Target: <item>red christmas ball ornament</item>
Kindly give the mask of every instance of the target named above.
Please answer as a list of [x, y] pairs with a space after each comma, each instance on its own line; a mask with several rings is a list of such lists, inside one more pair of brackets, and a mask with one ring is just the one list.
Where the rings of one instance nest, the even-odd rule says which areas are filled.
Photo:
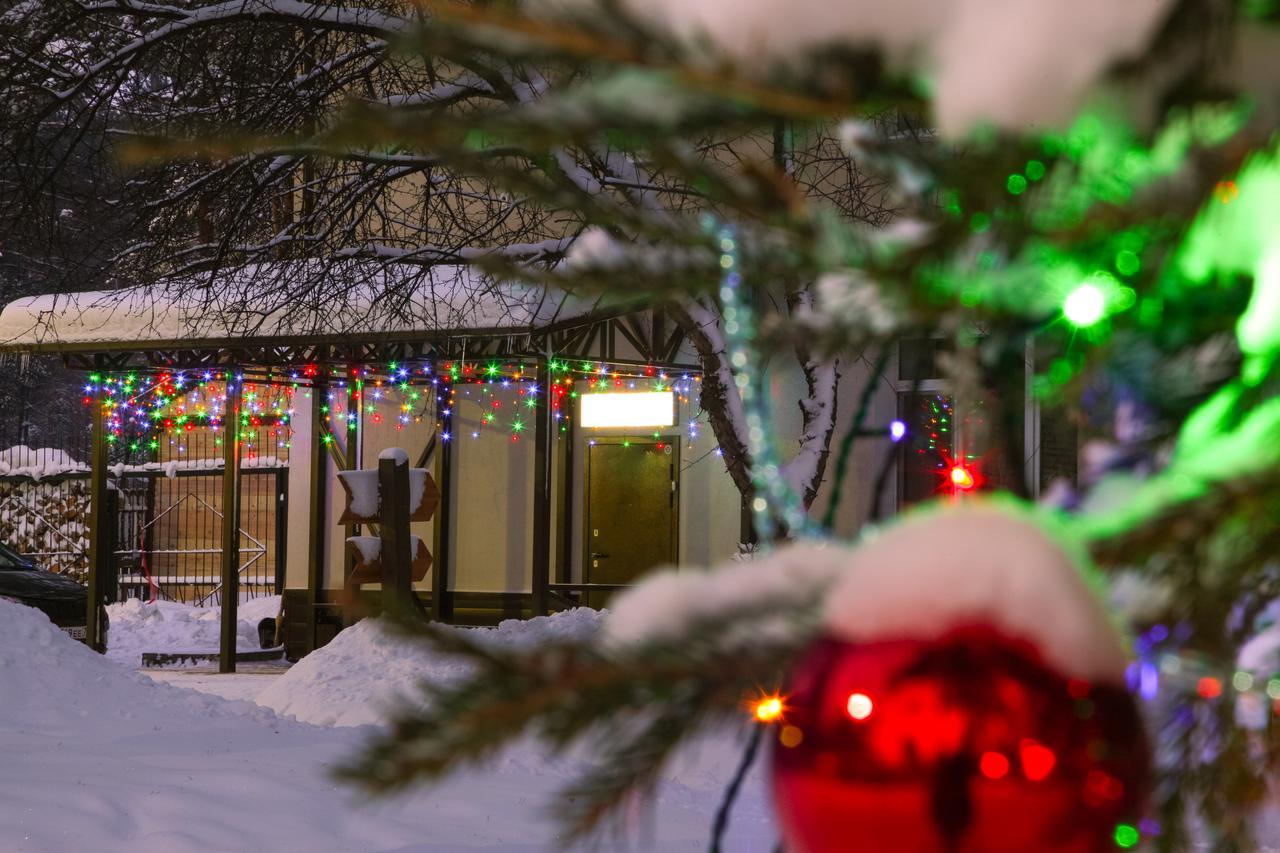
[[856, 850], [862, 853], [992, 853], [1034, 851], [1082, 853], [1117, 849], [1117, 837], [1131, 838], [1143, 814], [1151, 764], [1141, 718], [1123, 683], [1123, 647], [1071, 560], [1031, 523], [989, 507], [940, 513], [902, 525], [859, 551], [830, 594], [826, 635], [810, 648], [793, 670], [773, 732], [772, 783], [787, 853]]

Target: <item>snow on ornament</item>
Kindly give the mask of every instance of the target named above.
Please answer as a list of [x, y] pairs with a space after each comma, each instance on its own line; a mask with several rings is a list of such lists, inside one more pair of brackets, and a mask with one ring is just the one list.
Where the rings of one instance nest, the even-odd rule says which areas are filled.
[[909, 518], [856, 552], [830, 591], [824, 619], [825, 632], [794, 666], [775, 727], [771, 782], [788, 852], [833, 850], [992, 853], [1048, 849], [1084, 853], [1107, 850], [1137, 831], [1148, 786], [1149, 756], [1140, 716], [1124, 685], [1125, 647], [1071, 556], [1029, 519], [995, 505], [979, 504]]

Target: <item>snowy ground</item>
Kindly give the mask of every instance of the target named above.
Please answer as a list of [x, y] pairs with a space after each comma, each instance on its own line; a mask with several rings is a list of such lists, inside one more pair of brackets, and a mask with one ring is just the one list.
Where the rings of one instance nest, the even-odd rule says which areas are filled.
[[[130, 599], [107, 607], [110, 626], [107, 657], [130, 666], [140, 666], [143, 652], [217, 652], [219, 647], [221, 607], [195, 607], [166, 600], [148, 604], [139, 599]], [[277, 616], [281, 600], [278, 595], [242, 601], [237, 609], [238, 629], [237, 648], [243, 651], [260, 649], [257, 625], [260, 619]]]
[[[164, 605], [157, 612], [112, 613], [114, 652], [105, 660], [53, 628], [39, 612], [0, 600], [0, 840], [0, 851], [88, 850], [127, 853], [183, 853], [187, 851], [453, 851], [475, 849], [522, 851], [558, 849], [547, 798], [581, 763], [572, 759], [551, 759], [527, 745], [508, 750], [490, 767], [395, 800], [371, 802], [329, 779], [328, 770], [358, 748], [393, 697], [408, 694], [415, 679], [456, 677], [456, 666], [413, 649], [399, 649], [372, 623], [361, 623], [281, 676], [260, 669], [231, 676], [172, 670], [142, 674], [132, 671], [142, 651], [200, 650], [216, 632], [217, 618]], [[725, 733], [686, 755], [660, 790], [652, 812], [635, 815], [624, 839], [609, 839], [597, 849], [705, 850], [709, 822], [739, 749], [733, 733]], [[728, 850], [768, 852], [776, 841], [759, 775], [752, 777], [733, 816]], [[533, 643], [543, 636], [594, 631], [599, 617], [584, 611], [486, 631], [494, 643]]]

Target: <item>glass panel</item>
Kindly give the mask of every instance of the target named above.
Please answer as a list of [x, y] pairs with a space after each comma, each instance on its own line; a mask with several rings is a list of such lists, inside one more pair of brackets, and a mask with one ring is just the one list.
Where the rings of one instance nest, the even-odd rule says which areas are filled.
[[904, 440], [900, 503], [904, 506], [950, 491], [948, 480], [949, 463], [954, 451], [954, 419], [953, 404], [950, 396], [933, 392], [901, 394], [899, 403], [900, 417], [907, 429]]

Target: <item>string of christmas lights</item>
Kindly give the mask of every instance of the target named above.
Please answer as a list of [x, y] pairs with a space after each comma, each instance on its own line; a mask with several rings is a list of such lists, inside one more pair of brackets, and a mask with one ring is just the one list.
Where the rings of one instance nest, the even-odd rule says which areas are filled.
[[[397, 430], [432, 419], [443, 441], [453, 439], [452, 418], [460, 402], [474, 401], [482, 412], [478, 423], [468, 423], [467, 435], [477, 440], [486, 429], [504, 430], [515, 444], [530, 425], [540, 396], [547, 393], [559, 433], [567, 433], [571, 426], [573, 403], [581, 394], [640, 391], [671, 391], [678, 407], [691, 406], [700, 375], [688, 373], [671, 374], [659, 367], [552, 358], [546, 388], [540, 387], [532, 366], [524, 362], [490, 359], [470, 361], [460, 359], [438, 363], [370, 365], [357, 367], [308, 365], [262, 379], [245, 381], [244, 375], [216, 371], [92, 374], [84, 388], [86, 406], [100, 401], [107, 415], [107, 441], [135, 451], [158, 451], [165, 441], [180, 448], [180, 434], [204, 428], [215, 434], [215, 445], [221, 445], [228, 379], [243, 382], [237, 437], [252, 455], [259, 427], [266, 427], [281, 449], [290, 447], [296, 397], [310, 398], [315, 387], [323, 382], [326, 396], [320, 407], [322, 441], [332, 445], [337, 434], [357, 431], [363, 419], [376, 426], [392, 419]], [[698, 439], [700, 422], [697, 416], [680, 420], [690, 447]]]
[[276, 381], [245, 381], [244, 375], [218, 371], [205, 371], [196, 373], [162, 372], [151, 374], [132, 372], [121, 375], [91, 374], [85, 386], [83, 402], [88, 406], [101, 405], [105, 415], [107, 444], [121, 445], [130, 452], [158, 452], [163, 442], [179, 456], [187, 452], [182, 436], [204, 428], [212, 432], [214, 446], [221, 446], [225, 435], [226, 390], [228, 382], [242, 385], [235, 429], [236, 437], [251, 459], [256, 457], [265, 432], [266, 440], [274, 440], [277, 449], [290, 447], [294, 395], [298, 386]]

